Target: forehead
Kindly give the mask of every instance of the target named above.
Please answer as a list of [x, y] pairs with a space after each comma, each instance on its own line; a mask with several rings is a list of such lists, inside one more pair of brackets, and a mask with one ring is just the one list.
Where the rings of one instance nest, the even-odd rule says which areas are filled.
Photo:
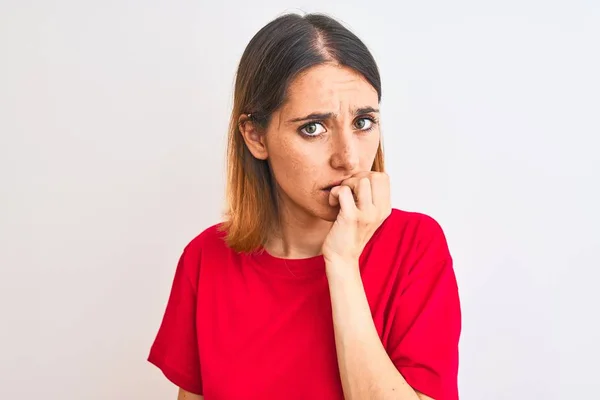
[[282, 113], [311, 113], [317, 111], [331, 112], [336, 111], [342, 112], [354, 108], [369, 106], [376, 108], [378, 104], [378, 94], [372, 85], [359, 73], [348, 67], [329, 64], [322, 64], [308, 69], [295, 78], [289, 86], [285, 106], [281, 109]]

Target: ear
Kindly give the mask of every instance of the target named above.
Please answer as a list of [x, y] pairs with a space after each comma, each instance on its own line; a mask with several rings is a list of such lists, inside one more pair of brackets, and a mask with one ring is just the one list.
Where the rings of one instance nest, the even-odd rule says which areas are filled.
[[266, 145], [265, 135], [260, 132], [258, 127], [247, 114], [242, 114], [238, 119], [238, 126], [241, 134], [249, 150], [254, 157], [261, 160], [266, 160], [268, 157], [268, 153]]

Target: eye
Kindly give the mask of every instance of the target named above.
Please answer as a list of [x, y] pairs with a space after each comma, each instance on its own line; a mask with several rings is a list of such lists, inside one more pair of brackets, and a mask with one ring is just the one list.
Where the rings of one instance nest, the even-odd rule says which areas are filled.
[[364, 118], [359, 118], [355, 123], [355, 127], [360, 130], [367, 131], [373, 128], [374, 122], [371, 118], [363, 117]]
[[322, 124], [317, 122], [312, 122], [303, 126], [300, 130], [300, 131], [303, 135], [310, 136], [312, 137], [317, 136], [326, 131]]

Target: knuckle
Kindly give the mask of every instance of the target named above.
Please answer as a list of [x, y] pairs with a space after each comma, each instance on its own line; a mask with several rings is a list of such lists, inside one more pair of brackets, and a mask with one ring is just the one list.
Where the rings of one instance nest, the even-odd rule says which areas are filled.
[[377, 179], [379, 181], [389, 181], [389, 175], [384, 172], [378, 172], [377, 174], [376, 172], [375, 179]]
[[346, 220], [349, 222], [355, 223], [358, 222], [358, 218], [356, 214], [354, 213], [348, 213], [346, 216]]

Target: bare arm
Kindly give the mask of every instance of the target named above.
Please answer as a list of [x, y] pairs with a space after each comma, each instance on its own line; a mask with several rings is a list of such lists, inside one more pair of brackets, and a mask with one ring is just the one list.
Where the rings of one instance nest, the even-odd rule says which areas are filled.
[[177, 400], [202, 400], [205, 398], [201, 395], [193, 394], [184, 390], [180, 388], [179, 387], [179, 391]]
[[327, 270], [332, 306], [336, 347], [341, 378], [344, 393], [346, 400], [366, 399], [389, 400], [434, 400], [429, 397], [417, 392], [410, 386], [399, 372], [387, 354], [378, 336], [371, 314], [358, 267], [354, 265], [328, 265]]

